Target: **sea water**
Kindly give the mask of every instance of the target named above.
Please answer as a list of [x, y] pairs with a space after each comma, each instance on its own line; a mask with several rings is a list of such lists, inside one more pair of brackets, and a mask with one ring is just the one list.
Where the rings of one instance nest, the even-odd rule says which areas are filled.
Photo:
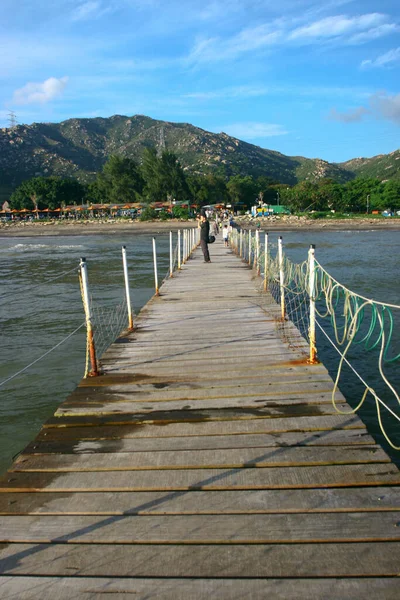
[[[85, 327], [78, 329], [85, 321], [78, 276], [79, 257], [86, 257], [90, 289], [95, 304], [115, 308], [125, 298], [121, 247], [126, 246], [133, 308], [138, 311], [154, 294], [154, 278], [152, 254], [152, 235], [116, 233], [112, 235], [0, 238], [0, 384], [16, 373], [23, 371], [0, 388], [0, 473], [7, 469], [12, 460], [39, 431], [44, 421], [51, 416], [83, 377], [85, 364]], [[310, 243], [316, 244], [316, 258], [333, 277], [358, 294], [383, 302], [400, 305], [400, 281], [399, 277], [400, 233], [391, 231], [296, 231], [282, 233], [285, 252], [293, 262], [305, 261]], [[156, 235], [160, 282], [169, 271], [169, 234]], [[340, 386], [351, 404], [358, 400], [363, 389], [346, 370]], [[374, 401], [370, 398], [361, 415], [371, 431], [381, 443]], [[338, 361], [335, 351], [319, 336], [320, 357], [334, 376]], [[363, 353], [362, 360], [358, 359], [357, 367], [365, 374], [372, 372], [371, 365], [377, 363], [377, 354]], [[394, 440], [400, 443], [399, 424], [394, 418], [385, 418], [385, 424]], [[389, 375], [396, 388], [400, 389], [399, 363], [389, 366]], [[268, 235], [272, 254], [276, 252], [279, 231]], [[392, 345], [400, 353], [400, 332], [396, 328]], [[383, 392], [394, 410], [393, 395]], [[39, 361], [35, 361], [61, 342], [59, 346]], [[369, 385], [380, 387], [380, 382], [374, 380]], [[77, 328], [77, 333], [66, 339]]]

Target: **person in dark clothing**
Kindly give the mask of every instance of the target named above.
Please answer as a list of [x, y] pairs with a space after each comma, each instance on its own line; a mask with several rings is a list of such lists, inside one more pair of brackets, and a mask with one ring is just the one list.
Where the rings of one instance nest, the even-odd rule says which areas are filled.
[[208, 242], [210, 230], [210, 224], [205, 214], [201, 213], [199, 221], [199, 226], [201, 230], [200, 233], [200, 245], [203, 252], [204, 258], [204, 262], [209, 263], [211, 262], [208, 249]]

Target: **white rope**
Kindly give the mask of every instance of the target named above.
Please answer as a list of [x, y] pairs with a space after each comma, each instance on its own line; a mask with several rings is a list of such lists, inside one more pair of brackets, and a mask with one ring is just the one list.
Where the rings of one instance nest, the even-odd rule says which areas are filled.
[[6, 379], [2, 382], [0, 382], [0, 387], [2, 386], [19, 375], [44, 358], [70, 338], [73, 335], [83, 327], [86, 325], [83, 323], [66, 337], [41, 356], [29, 364], [25, 367]]
[[[351, 291], [332, 277], [319, 263], [315, 261], [320, 275], [316, 282], [315, 300], [322, 296], [325, 302], [325, 310], [315, 310], [320, 318], [330, 317], [336, 343], [345, 348], [341, 351], [322, 327], [317, 320], [316, 324], [341, 357], [338, 366], [332, 394], [332, 402], [336, 411], [341, 414], [354, 414], [360, 409], [370, 392], [375, 402], [379, 427], [388, 444], [395, 450], [400, 450], [400, 446], [396, 446], [390, 439], [382, 422], [381, 407], [383, 407], [400, 422], [400, 417], [381, 399], [375, 391], [360, 375], [347, 359], [346, 356], [355, 339], [360, 319], [367, 307], [377, 305], [381, 307], [391, 309], [400, 309], [400, 306], [374, 301]], [[307, 323], [308, 313], [307, 298], [302, 299], [302, 295], [308, 296], [308, 260], [301, 264], [293, 263], [284, 257], [286, 307], [287, 315], [299, 330], [302, 335], [307, 336], [303, 330]], [[341, 410], [336, 402], [335, 396], [342, 373], [343, 363], [347, 364], [365, 388], [361, 400], [355, 408], [348, 411]], [[380, 327], [379, 337], [373, 347], [380, 344], [378, 363], [379, 375], [400, 405], [400, 396], [388, 379], [383, 369], [387, 345], [390, 341], [391, 331], [387, 342], [384, 327], [384, 318], [378, 309], [373, 315]], [[281, 291], [277, 277], [278, 273], [277, 256], [274, 260], [268, 256], [268, 286], [275, 301], [279, 304]], [[343, 295], [340, 312], [338, 307], [339, 298]], [[339, 318], [344, 318], [344, 325], [339, 327]], [[372, 335], [372, 323], [366, 336]]]
[[380, 398], [376, 394], [365, 381], [362, 377], [347, 359], [340, 351], [334, 343], [329, 337], [328, 335], [317, 321], [315, 322], [319, 328], [324, 334], [331, 344], [346, 363], [355, 374], [360, 380], [366, 388], [367, 388], [372, 392], [374, 392], [374, 395], [379, 402], [400, 422], [400, 416], [393, 412], [393, 411], [390, 407], [386, 405], [384, 401]]
[[335, 282], [341, 288], [346, 291], [353, 296], [356, 296], [370, 303], [372, 302], [381, 306], [393, 308], [400, 309], [400, 305], [397, 305], [380, 302], [365, 297], [348, 289], [348, 288], [339, 282], [328, 273], [320, 264], [316, 259], [314, 259], [319, 268], [325, 273], [325, 275]]

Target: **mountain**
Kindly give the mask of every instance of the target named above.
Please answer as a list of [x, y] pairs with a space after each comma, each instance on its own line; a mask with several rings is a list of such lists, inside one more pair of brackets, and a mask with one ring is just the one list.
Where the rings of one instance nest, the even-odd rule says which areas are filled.
[[213, 173], [225, 176], [238, 174], [258, 176], [264, 175], [291, 186], [301, 180], [315, 180], [328, 177], [342, 183], [355, 177], [348, 163], [334, 164], [318, 159], [309, 159], [302, 157], [291, 157], [247, 143], [223, 133], [215, 134], [186, 123], [174, 123], [156, 120], [140, 115], [129, 117], [116, 115], [109, 118], [71, 119], [58, 123], [38, 123], [0, 129], [0, 189], [9, 191], [24, 180], [36, 176], [48, 176], [75, 177], [82, 181], [91, 181], [112, 153], [140, 160], [144, 149], [151, 146], [165, 147], [176, 154], [185, 170], [192, 173]]
[[389, 179], [395, 179], [400, 180], [400, 150], [396, 150], [388, 154], [380, 155], [370, 158], [357, 158], [338, 164], [338, 166], [345, 169], [359, 177], [365, 177], [376, 178], [381, 181], [385, 181]]

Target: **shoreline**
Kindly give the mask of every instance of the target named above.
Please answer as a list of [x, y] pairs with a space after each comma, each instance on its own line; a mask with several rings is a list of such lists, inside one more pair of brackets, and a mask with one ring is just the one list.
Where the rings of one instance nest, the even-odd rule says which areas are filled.
[[[177, 230], [197, 227], [197, 222], [193, 219], [187, 221], [181, 220], [157, 221], [104, 221], [46, 222], [30, 222], [4, 223], [0, 225], [0, 237], [72, 236], [105, 234], [110, 235], [121, 233], [151, 234], [164, 233]], [[400, 231], [400, 219], [393, 219], [377, 220], [368, 218], [335, 220], [315, 220], [298, 217], [285, 216], [281, 218], [262, 218], [251, 220], [244, 218], [236, 219], [237, 224], [244, 229], [255, 229], [259, 222], [261, 230], [291, 231], [350, 231], [381, 230]]]

